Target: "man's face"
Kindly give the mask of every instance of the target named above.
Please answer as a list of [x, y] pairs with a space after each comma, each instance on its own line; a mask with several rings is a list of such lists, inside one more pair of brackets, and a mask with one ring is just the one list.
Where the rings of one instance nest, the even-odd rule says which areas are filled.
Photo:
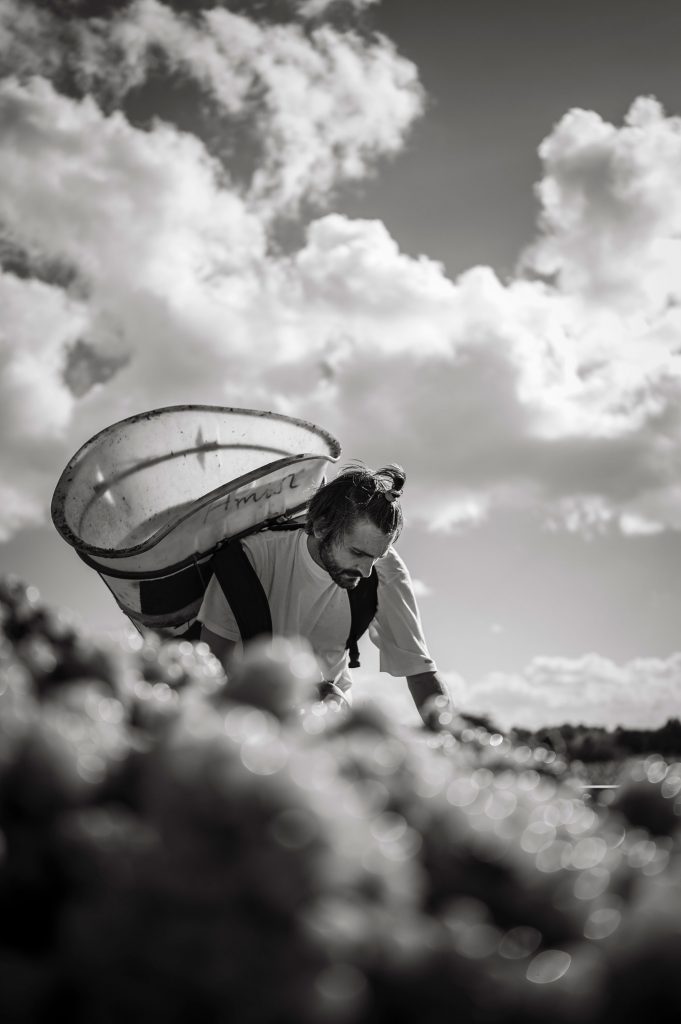
[[354, 589], [362, 577], [369, 577], [376, 561], [384, 556], [394, 539], [395, 534], [385, 534], [368, 519], [363, 518], [357, 521], [345, 534], [330, 541], [326, 541], [314, 534], [315, 544], [311, 549], [312, 556], [329, 574], [334, 582], [343, 589]]

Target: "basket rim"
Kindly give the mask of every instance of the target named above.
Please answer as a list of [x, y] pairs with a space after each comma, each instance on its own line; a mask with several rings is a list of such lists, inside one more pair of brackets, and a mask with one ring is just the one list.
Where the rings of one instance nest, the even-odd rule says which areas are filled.
[[[53, 524], [62, 538], [79, 552], [110, 559], [130, 557], [148, 550], [200, 508], [212, 502], [217, 498], [277, 469], [306, 460], [337, 462], [341, 453], [340, 443], [325, 429], [309, 421], [274, 411], [200, 404], [183, 404], [167, 406], [139, 413], [115, 422], [99, 431], [83, 444], [70, 459], [60, 476], [52, 496], [50, 511]], [[104, 439], [121, 428], [141, 421], [155, 419], [166, 413], [203, 412], [234, 414], [277, 420], [306, 429], [322, 438], [329, 448], [329, 454], [300, 453], [276, 460], [231, 480], [196, 499], [190, 510], [173, 523], [161, 528], [144, 541], [125, 549], [104, 548], [87, 543], [74, 532], [66, 521], [64, 509], [67, 494], [77, 471], [84, 458]]]

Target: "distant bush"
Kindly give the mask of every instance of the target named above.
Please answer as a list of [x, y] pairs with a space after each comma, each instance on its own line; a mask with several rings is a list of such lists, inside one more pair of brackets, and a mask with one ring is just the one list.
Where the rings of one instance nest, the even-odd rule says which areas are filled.
[[570, 778], [565, 753], [491, 731], [491, 723], [464, 721], [434, 709], [441, 732], [405, 731], [371, 705], [343, 715], [309, 699], [310, 658], [303, 645], [281, 644], [249, 652], [231, 684], [205, 646], [147, 638], [116, 648], [93, 643], [63, 617], [42, 605], [35, 591], [10, 579], [0, 590], [0, 1020], [50, 1023], [63, 1017], [73, 1024], [185, 1024], [361, 1024], [413, 1022], [615, 1024], [680, 1011], [681, 901], [681, 765], [652, 755], [632, 768], [612, 808], [590, 806]]

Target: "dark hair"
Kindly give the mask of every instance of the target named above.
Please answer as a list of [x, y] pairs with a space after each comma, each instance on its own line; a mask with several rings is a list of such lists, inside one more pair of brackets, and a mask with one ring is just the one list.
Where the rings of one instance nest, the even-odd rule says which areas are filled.
[[312, 497], [307, 511], [306, 532], [312, 534], [315, 526], [322, 525], [324, 540], [328, 542], [342, 536], [361, 518], [367, 518], [385, 534], [395, 534], [395, 540], [403, 527], [403, 515], [399, 500], [406, 480], [405, 472], [401, 466], [392, 464], [375, 471], [369, 469], [361, 463], [355, 463], [343, 468], [336, 478], [327, 484], [322, 485]]

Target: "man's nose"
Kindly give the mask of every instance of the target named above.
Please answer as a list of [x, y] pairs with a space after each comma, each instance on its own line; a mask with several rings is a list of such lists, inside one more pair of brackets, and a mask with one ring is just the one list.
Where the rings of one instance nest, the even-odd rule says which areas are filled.
[[358, 570], [364, 578], [368, 578], [370, 576], [374, 566], [376, 560], [370, 559], [362, 559], [358, 566]]

